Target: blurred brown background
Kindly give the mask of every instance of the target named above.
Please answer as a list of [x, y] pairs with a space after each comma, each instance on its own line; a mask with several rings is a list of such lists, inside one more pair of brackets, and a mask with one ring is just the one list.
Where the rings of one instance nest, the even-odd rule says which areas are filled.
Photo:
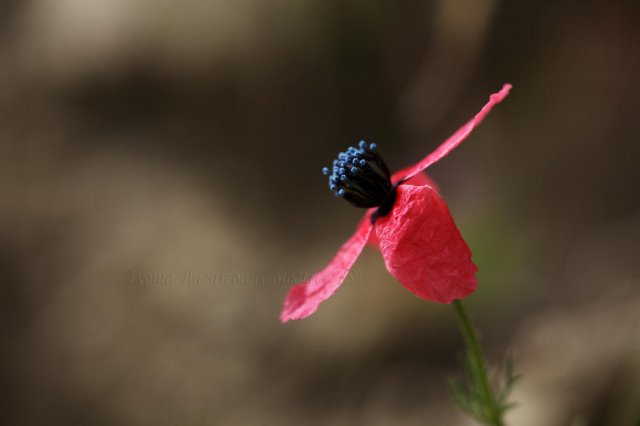
[[332, 196], [320, 171], [342, 149], [362, 138], [377, 144], [392, 169], [417, 161], [472, 116], [505, 81], [515, 85], [511, 95], [458, 150], [431, 169], [480, 267], [478, 291], [468, 299], [490, 360], [497, 365], [506, 351], [513, 353], [523, 378], [513, 398], [520, 405], [508, 416], [512, 425], [633, 425], [640, 416], [640, 167], [640, 50], [640, 12], [637, 2], [448, 0], [395, 2], [325, 1], [4, 0], [0, 5], [0, 245], [2, 253], [0, 423], [10, 425], [466, 425], [473, 423], [453, 408], [445, 386], [463, 349], [450, 307], [417, 300], [386, 273], [379, 252], [366, 250], [347, 284], [310, 319], [283, 325], [277, 319], [288, 286], [322, 267], [352, 231], [361, 213]]

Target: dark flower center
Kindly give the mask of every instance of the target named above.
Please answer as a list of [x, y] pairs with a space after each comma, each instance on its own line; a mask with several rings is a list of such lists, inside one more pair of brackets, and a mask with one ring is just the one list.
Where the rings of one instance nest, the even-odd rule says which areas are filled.
[[333, 161], [333, 165], [331, 170], [327, 167], [323, 168], [323, 173], [329, 176], [329, 189], [337, 196], [343, 198], [355, 206], [365, 208], [378, 207], [383, 205], [393, 193], [389, 170], [382, 159], [378, 154], [376, 145], [360, 141], [358, 148], [350, 147], [344, 152], [339, 153], [337, 159]]

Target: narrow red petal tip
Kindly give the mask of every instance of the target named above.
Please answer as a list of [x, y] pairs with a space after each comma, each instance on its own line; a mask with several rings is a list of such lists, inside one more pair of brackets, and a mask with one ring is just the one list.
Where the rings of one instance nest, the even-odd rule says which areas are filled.
[[291, 288], [285, 300], [284, 306], [280, 316], [282, 322], [306, 318], [315, 312], [320, 304], [334, 294], [343, 282], [367, 243], [373, 227], [369, 220], [361, 222], [355, 233], [341, 247], [335, 256], [323, 270], [312, 276], [310, 280], [304, 283], [298, 284]]
[[418, 297], [440, 303], [448, 303], [467, 296], [475, 290], [477, 283], [475, 276], [477, 268], [471, 260], [471, 253], [454, 222], [445, 203], [435, 190], [428, 186], [401, 185], [397, 189], [396, 205], [388, 216], [379, 219], [376, 223], [376, 232], [385, 264], [390, 273], [404, 286]]
[[406, 173], [404, 178], [409, 179], [427, 168], [447, 155], [465, 140], [466, 140], [471, 133], [483, 120], [487, 116], [494, 106], [502, 102], [508, 95], [513, 85], [507, 83], [503, 85], [501, 90], [491, 95], [489, 101], [472, 119], [459, 129], [436, 149], [422, 160], [414, 165], [403, 170]]
[[513, 86], [509, 83], [505, 83], [499, 92], [495, 93], [490, 96], [490, 101], [483, 109], [478, 115], [479, 115], [486, 109], [489, 104], [491, 104], [491, 106], [482, 117], [482, 120], [490, 111], [492, 106], [496, 104], [501, 103], [509, 94]]

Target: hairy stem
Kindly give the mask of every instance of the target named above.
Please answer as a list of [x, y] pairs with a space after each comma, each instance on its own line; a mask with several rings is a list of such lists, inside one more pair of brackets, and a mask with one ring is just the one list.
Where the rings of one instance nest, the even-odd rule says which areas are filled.
[[472, 377], [477, 396], [482, 406], [483, 416], [490, 425], [499, 426], [505, 426], [502, 417], [502, 412], [496, 399], [489, 381], [486, 365], [475, 331], [471, 323], [464, 307], [460, 300], [455, 300], [452, 304], [454, 308], [467, 348], [468, 355]]

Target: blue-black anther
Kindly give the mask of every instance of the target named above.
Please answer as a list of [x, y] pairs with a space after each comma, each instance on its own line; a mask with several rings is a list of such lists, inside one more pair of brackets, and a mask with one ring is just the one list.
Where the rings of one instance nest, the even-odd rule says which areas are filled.
[[364, 208], [379, 207], [389, 200], [392, 195], [393, 189], [391, 183], [389, 170], [383, 160], [377, 153], [375, 144], [368, 144], [364, 141], [360, 141], [357, 148], [351, 146], [344, 152], [338, 154], [337, 159], [333, 161], [329, 181], [330, 190], [336, 195], [345, 199], [355, 206]]

